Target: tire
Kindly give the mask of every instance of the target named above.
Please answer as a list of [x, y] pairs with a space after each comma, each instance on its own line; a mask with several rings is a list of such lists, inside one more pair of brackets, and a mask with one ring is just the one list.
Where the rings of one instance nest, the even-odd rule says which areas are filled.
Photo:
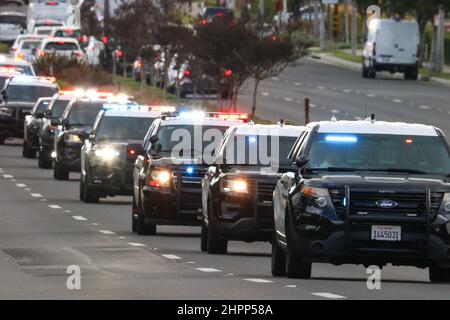
[[406, 71], [405, 70], [404, 79], [406, 80], [410, 80], [417, 81], [418, 79], [418, 70], [417, 68], [413, 68]]
[[368, 77], [371, 79], [375, 79], [376, 77], [376, 72], [374, 68], [373, 67], [369, 67], [371, 68], [368, 68]]
[[450, 282], [450, 268], [446, 268], [435, 266], [430, 266], [429, 269], [429, 278], [432, 283], [443, 283]]
[[[83, 199], [85, 203], [98, 203], [99, 201], [99, 197], [93, 190], [89, 188], [87, 181], [89, 181], [89, 179], [86, 174], [84, 181], [80, 182], [83, 184], [82, 190], [83, 188]], [[56, 164], [55, 167], [56, 169]]]
[[23, 151], [22, 153], [23, 157], [28, 158], [35, 158], [36, 156], [36, 151], [32, 149], [28, 143], [24, 140], [23, 145]]
[[52, 167], [52, 160], [47, 151], [41, 150], [43, 151], [39, 151], [38, 158], [38, 167], [44, 169], [51, 169]]
[[206, 238], [207, 246], [207, 252], [210, 254], [226, 254], [228, 245], [227, 240], [220, 239], [216, 234], [212, 225], [211, 212], [212, 214], [212, 205], [210, 201], [209, 201], [208, 205], [209, 223], [207, 229], [207, 240]]
[[207, 250], [207, 244], [208, 230], [206, 226], [202, 222], [201, 231], [201, 250], [202, 252], [206, 252]]
[[271, 272], [273, 276], [277, 277], [281, 277], [286, 275], [286, 254], [283, 249], [279, 246], [278, 241], [274, 234], [272, 242], [271, 264]]
[[288, 233], [287, 237], [288, 239], [287, 243], [286, 264], [286, 274], [288, 278], [303, 279], [310, 279], [312, 270], [312, 262], [304, 262], [299, 255], [296, 250], [294, 240], [292, 235], [293, 231], [293, 227], [291, 225], [290, 220], [287, 215], [288, 222], [287, 220], [287, 228]]
[[[57, 180], [68, 180], [69, 178], [69, 172], [65, 170], [64, 169], [60, 163], [61, 162], [55, 161], [54, 174], [54, 178]], [[86, 193], [86, 190], [85, 191]]]
[[134, 216], [135, 212], [139, 211], [138, 210], [138, 208], [135, 203], [135, 197], [133, 193], [132, 211], [131, 212], [131, 228], [132, 232], [137, 232], [137, 225], [136, 220]]
[[5, 138], [4, 137], [0, 137], [0, 145], [4, 145], [5, 143]]
[[365, 67], [364, 62], [362, 65], [362, 78], [368, 78], [369, 76], [369, 72], [368, 68]]
[[79, 192], [79, 199], [83, 201], [84, 201], [84, 181], [83, 183], [82, 179], [80, 179]]
[[143, 210], [141, 201], [139, 201], [139, 213], [138, 218], [136, 222], [136, 231], [138, 235], [155, 235], [157, 231], [157, 227], [156, 224], [146, 224]]

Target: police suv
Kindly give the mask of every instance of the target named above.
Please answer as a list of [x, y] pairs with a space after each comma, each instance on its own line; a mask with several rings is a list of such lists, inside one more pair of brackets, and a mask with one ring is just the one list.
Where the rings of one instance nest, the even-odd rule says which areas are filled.
[[61, 120], [61, 118], [70, 101], [76, 97], [75, 92], [59, 90], [58, 94], [54, 95], [52, 100], [50, 101], [48, 109], [44, 111], [44, 116], [42, 120], [42, 125], [38, 134], [39, 151], [38, 158], [38, 164], [39, 168], [48, 169], [52, 168], [53, 162], [52, 152], [53, 152], [55, 134], [57, 130], [57, 127]]
[[306, 279], [311, 277], [312, 262], [327, 262], [337, 265], [346, 263], [383, 266], [388, 263], [395, 265], [409, 265], [428, 269], [431, 282], [450, 281], [450, 162], [449, 145], [440, 129], [427, 125], [375, 121], [374, 117], [365, 121], [338, 121], [310, 123], [297, 140], [289, 156], [290, 161], [296, 165], [296, 169], [283, 174], [277, 184], [274, 194], [274, 240], [272, 244], [272, 275]]
[[141, 235], [152, 235], [156, 233], [156, 225], [200, 225], [201, 217], [201, 181], [205, 174], [208, 163], [212, 163], [214, 151], [228, 127], [247, 121], [248, 114], [239, 114], [207, 113], [196, 111], [183, 112], [166, 115], [154, 122], [146, 136], [143, 154], [138, 156], [134, 166], [133, 176], [134, 184], [132, 215], [132, 230]]
[[273, 222], [273, 209], [272, 202], [273, 192], [280, 173], [287, 167], [287, 156], [298, 136], [303, 131], [302, 127], [284, 125], [282, 123], [278, 125], [255, 125], [251, 124], [231, 127], [226, 133], [223, 141], [217, 149], [214, 162], [208, 169], [202, 184], [202, 211], [203, 217], [201, 239], [201, 249], [210, 253], [217, 253], [222, 254], [227, 252], [227, 240], [241, 240], [249, 242], [258, 241], [270, 241], [272, 236]]
[[52, 99], [51, 97], [44, 97], [39, 99], [33, 108], [30, 115], [25, 116], [24, 130], [23, 149], [22, 153], [23, 157], [30, 158], [34, 158], [36, 155], [36, 153], [39, 149], [39, 133], [42, 127], [43, 123], [43, 119], [45, 112], [48, 108]]
[[0, 111], [0, 144], [4, 143], [5, 138], [12, 137], [22, 137], [24, 132], [23, 128], [24, 124], [25, 116], [30, 114], [33, 107], [39, 98], [52, 96], [58, 91], [58, 87], [53, 79], [42, 77], [35, 77], [23, 75], [18, 75], [6, 80], [4, 88], [1, 92]]
[[138, 154], [142, 154], [144, 138], [150, 126], [156, 118], [160, 117], [161, 113], [147, 106], [112, 104], [104, 104], [103, 109], [98, 115], [91, 134], [81, 149], [81, 166], [80, 199], [88, 203], [98, 202], [99, 197], [122, 195], [133, 195], [133, 166]]

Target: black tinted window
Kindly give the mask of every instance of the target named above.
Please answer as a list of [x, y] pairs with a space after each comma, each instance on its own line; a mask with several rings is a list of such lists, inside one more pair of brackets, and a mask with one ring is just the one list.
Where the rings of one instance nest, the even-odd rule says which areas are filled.
[[67, 50], [72, 51], [78, 50], [78, 46], [74, 43], [68, 42], [51, 42], [46, 44], [44, 50], [48, 50], [65, 51]]
[[107, 116], [102, 119], [97, 129], [96, 136], [96, 140], [143, 140], [150, 126], [154, 120], [153, 118], [133, 117], [115, 117]]
[[67, 118], [70, 124], [74, 125], [78, 125], [93, 126], [96, 117], [99, 112], [103, 107], [103, 103], [99, 102], [75, 102], [72, 106], [70, 110]]
[[32, 102], [36, 102], [39, 98], [44, 97], [48, 97], [52, 96], [57, 92], [57, 88], [51, 87], [35, 86], [13, 85], [9, 85], [6, 90], [7, 94], [8, 101], [17, 101]]

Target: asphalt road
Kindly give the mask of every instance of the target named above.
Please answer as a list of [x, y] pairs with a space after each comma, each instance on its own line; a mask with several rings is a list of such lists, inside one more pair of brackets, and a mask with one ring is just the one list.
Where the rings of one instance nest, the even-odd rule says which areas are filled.
[[[368, 276], [364, 267], [351, 265], [337, 266], [314, 263], [312, 280], [297, 280], [272, 277], [270, 273], [270, 244], [231, 242], [229, 255], [209, 255], [200, 251], [199, 228], [183, 227], [159, 227], [157, 236], [138, 236], [130, 232], [130, 197], [109, 198], [97, 204], [84, 204], [78, 200], [79, 175], [73, 173], [69, 182], [54, 181], [52, 171], [37, 169], [37, 159], [22, 159], [20, 141], [14, 140], [0, 148], [0, 299], [180, 299], [446, 299], [450, 298], [450, 285], [429, 283], [427, 270], [408, 267], [387, 267], [382, 269], [381, 290], [368, 290], [366, 282]], [[337, 117], [350, 119], [364, 114], [364, 103], [368, 103], [370, 112], [376, 112], [379, 119], [413, 121], [433, 123], [445, 129], [448, 115], [448, 88], [427, 84], [385, 79], [362, 81], [358, 73], [306, 61], [302, 66], [288, 69], [279, 78], [266, 81], [262, 84], [258, 116], [274, 119], [279, 117], [300, 123], [303, 117], [300, 101], [306, 97], [311, 97], [313, 120], [328, 119], [334, 108]], [[81, 267], [81, 290], [70, 290], [66, 288], [67, 268], [70, 264]], [[249, 98], [244, 95], [241, 104]]]

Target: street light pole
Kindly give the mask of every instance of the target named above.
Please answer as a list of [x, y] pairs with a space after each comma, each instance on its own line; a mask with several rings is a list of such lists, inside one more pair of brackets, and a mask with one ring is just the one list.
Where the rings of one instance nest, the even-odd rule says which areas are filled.
[[356, 16], [357, 12], [355, 3], [353, 3], [353, 1], [350, 2], [351, 6], [352, 13], [351, 20], [351, 41], [352, 55], [355, 56], [356, 56], [357, 35], [357, 25]]

